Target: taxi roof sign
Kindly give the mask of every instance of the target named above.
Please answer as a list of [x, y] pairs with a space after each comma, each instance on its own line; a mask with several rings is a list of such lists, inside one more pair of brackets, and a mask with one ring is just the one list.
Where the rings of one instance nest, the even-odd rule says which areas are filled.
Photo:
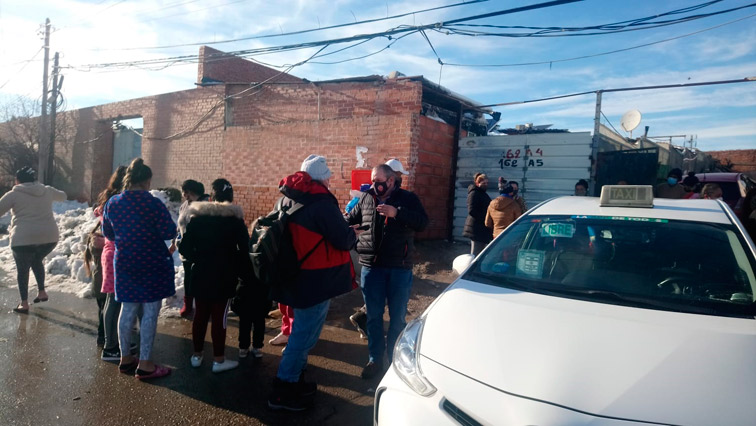
[[653, 208], [653, 190], [652, 186], [646, 185], [603, 185], [600, 198], [600, 207], [628, 207], [649, 208]]

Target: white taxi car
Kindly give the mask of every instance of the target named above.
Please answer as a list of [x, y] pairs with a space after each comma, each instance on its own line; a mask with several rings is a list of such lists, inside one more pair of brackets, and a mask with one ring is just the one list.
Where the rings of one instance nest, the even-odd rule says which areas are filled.
[[504, 231], [422, 315], [408, 324], [396, 345], [393, 364], [377, 387], [374, 404], [374, 423], [387, 425], [756, 425], [756, 303], [756, 249], [727, 205], [719, 201], [651, 199], [651, 186], [603, 187], [602, 197], [564, 197], [550, 200], [530, 210]]

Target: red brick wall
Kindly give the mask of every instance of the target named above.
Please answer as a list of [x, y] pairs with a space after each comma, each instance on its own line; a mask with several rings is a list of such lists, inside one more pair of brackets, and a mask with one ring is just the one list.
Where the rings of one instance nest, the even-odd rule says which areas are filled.
[[235, 185], [235, 199], [243, 207], [248, 222], [269, 212], [280, 195], [278, 184], [282, 178], [299, 170], [302, 161], [310, 154], [324, 155], [333, 174], [330, 181], [331, 189], [338, 199], [342, 209], [350, 199], [351, 171], [357, 168], [356, 146], [366, 147], [368, 151], [361, 154], [364, 161], [364, 169], [369, 169], [396, 156], [407, 166], [410, 152], [412, 116], [408, 114], [398, 114], [393, 116], [347, 118], [319, 121], [309, 121], [259, 126], [244, 126], [230, 127], [226, 130], [223, 174]]
[[198, 71], [198, 78], [197, 83], [202, 83], [203, 78], [229, 83], [252, 82], [262, 82], [269, 79], [276, 82], [293, 82], [300, 83], [304, 81], [299, 78], [292, 75], [282, 73], [278, 70], [257, 64], [253, 62], [206, 46], [202, 46], [199, 53], [200, 57]]
[[153, 188], [169, 186], [178, 187], [183, 180], [191, 178], [201, 181], [207, 186], [220, 175], [222, 168], [224, 117], [223, 103], [216, 107], [224, 95], [223, 87], [207, 87], [136, 99], [62, 113], [58, 121], [65, 127], [64, 135], [56, 144], [56, 161], [60, 170], [52, 183], [66, 191], [71, 198], [93, 201], [106, 184], [112, 169], [113, 142], [112, 121], [118, 117], [127, 118], [142, 117], [144, 124], [142, 144], [142, 156], [153, 172], [152, 184]]
[[419, 113], [422, 107], [421, 102], [422, 88], [419, 82], [407, 80], [380, 80], [375, 81], [266, 85], [261, 88], [255, 89], [240, 85], [228, 85], [228, 94], [236, 96], [229, 102], [230, 114], [229, 125], [243, 126], [267, 125], [295, 121], [325, 120], [361, 116], [381, 116], [398, 114]]
[[724, 164], [733, 163], [733, 171], [742, 172], [756, 172], [756, 149], [751, 149], [749, 150], [739, 150], [717, 151], [707, 151], [707, 154], [720, 161], [720, 163]]
[[418, 238], [437, 239], [447, 238], [449, 231], [449, 214], [450, 192], [452, 165], [452, 157], [454, 146], [454, 136], [455, 130], [453, 126], [419, 115], [417, 119], [415, 149], [413, 154], [416, 158], [417, 166], [415, 170], [415, 191], [420, 198], [429, 216], [430, 222], [427, 230], [422, 233]]

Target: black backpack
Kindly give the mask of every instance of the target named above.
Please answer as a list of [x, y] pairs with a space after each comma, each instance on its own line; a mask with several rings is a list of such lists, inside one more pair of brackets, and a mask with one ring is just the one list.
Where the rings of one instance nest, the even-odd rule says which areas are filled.
[[278, 202], [275, 209], [266, 216], [259, 217], [252, 225], [249, 250], [251, 260], [255, 275], [262, 283], [272, 288], [283, 288], [294, 281], [300, 273], [302, 263], [307, 259], [324, 240], [320, 240], [301, 260], [297, 258], [288, 224], [289, 219], [305, 205], [296, 202], [290, 205], [282, 205]]

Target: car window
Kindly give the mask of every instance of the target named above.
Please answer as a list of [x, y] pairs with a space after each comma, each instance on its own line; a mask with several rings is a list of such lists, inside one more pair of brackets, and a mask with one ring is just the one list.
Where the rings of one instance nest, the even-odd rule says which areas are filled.
[[624, 305], [716, 315], [753, 316], [756, 263], [744, 240], [734, 226], [681, 221], [624, 217], [569, 216], [553, 217], [532, 216], [513, 225], [479, 257], [465, 275], [465, 279], [516, 289]]
[[723, 193], [722, 197], [726, 202], [731, 203], [735, 202], [741, 198], [741, 190], [740, 185], [736, 182], [721, 182], [717, 183], [721, 188]]

